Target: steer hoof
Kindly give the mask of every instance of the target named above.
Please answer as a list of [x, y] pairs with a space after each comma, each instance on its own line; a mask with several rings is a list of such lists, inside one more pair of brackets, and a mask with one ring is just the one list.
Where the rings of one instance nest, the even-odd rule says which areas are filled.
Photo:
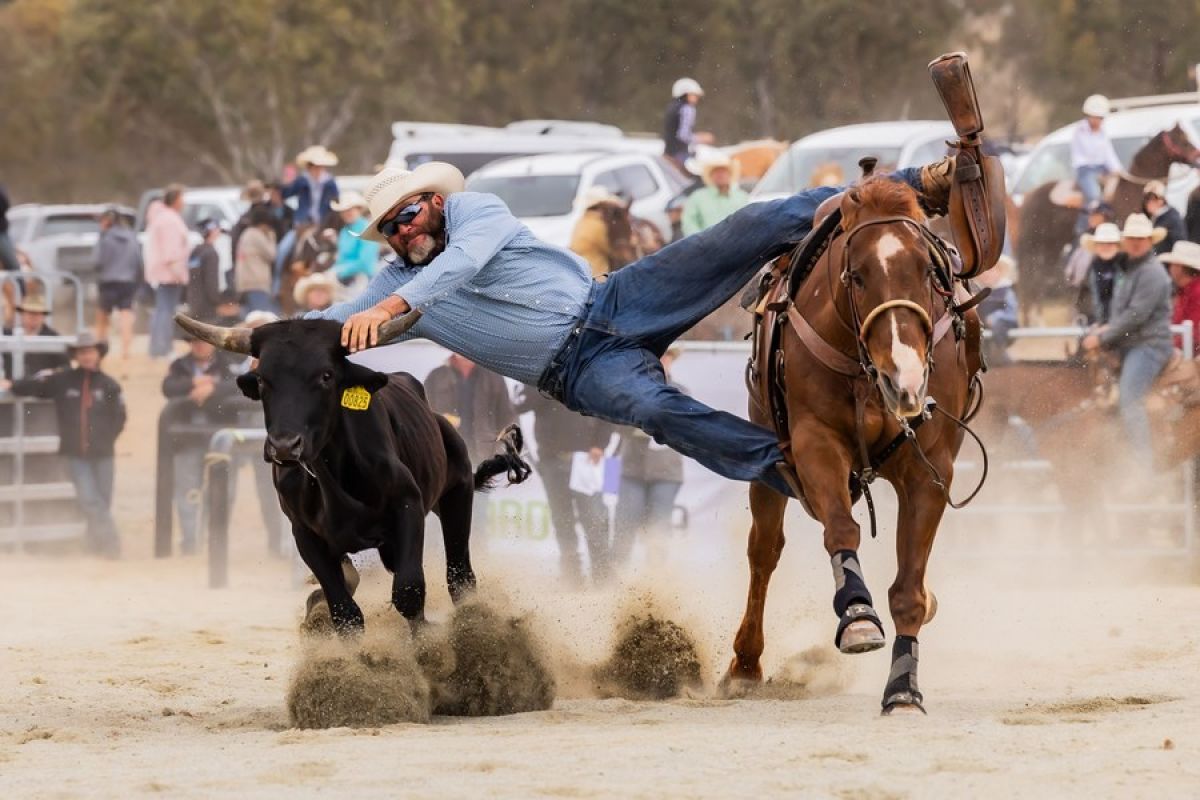
[[318, 589], [311, 592], [306, 602], [306, 610], [305, 617], [300, 627], [302, 633], [310, 635], [332, 635], [335, 630], [331, 612], [322, 590]]

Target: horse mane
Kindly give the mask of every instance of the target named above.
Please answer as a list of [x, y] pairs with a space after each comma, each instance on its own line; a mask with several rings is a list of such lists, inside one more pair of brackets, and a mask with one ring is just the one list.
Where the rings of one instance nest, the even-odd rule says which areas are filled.
[[905, 183], [885, 176], [873, 176], [864, 180], [855, 190], [858, 201], [864, 211], [873, 211], [885, 216], [906, 216], [918, 221], [923, 219], [924, 215], [919, 205], [916, 192]]

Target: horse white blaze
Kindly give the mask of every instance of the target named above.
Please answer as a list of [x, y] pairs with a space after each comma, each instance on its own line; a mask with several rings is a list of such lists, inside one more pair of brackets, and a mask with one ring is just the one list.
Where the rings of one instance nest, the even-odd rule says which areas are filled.
[[881, 236], [876, 245], [876, 256], [886, 276], [890, 259], [904, 250], [904, 245], [900, 238], [893, 233], [889, 232]]
[[914, 347], [903, 342], [900, 338], [896, 315], [894, 310], [890, 315], [892, 342], [891, 356], [896, 370], [893, 380], [897, 389], [909, 391], [916, 397], [920, 397], [924, 378], [924, 361]]

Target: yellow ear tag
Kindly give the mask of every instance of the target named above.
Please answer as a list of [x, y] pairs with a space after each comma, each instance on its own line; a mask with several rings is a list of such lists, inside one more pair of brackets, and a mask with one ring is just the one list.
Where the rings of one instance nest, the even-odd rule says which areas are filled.
[[367, 410], [369, 406], [371, 398], [371, 394], [364, 388], [360, 386], [346, 388], [343, 392], [341, 400], [341, 406], [350, 410], [361, 411]]

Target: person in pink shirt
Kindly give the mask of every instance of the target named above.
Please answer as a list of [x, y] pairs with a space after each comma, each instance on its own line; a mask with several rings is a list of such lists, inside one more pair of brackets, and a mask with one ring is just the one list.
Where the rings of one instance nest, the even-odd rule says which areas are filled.
[[189, 253], [188, 230], [182, 215], [184, 186], [173, 184], [166, 188], [162, 200], [151, 203], [147, 210], [147, 241], [144, 259], [146, 280], [155, 288], [155, 306], [150, 325], [150, 338], [149, 353], [153, 358], [165, 357], [172, 352], [173, 314], [181, 303], [188, 280], [188, 259]]
[[1159, 255], [1159, 260], [1166, 263], [1176, 290], [1172, 316], [1172, 324], [1191, 323], [1193, 330], [1192, 342], [1193, 352], [1185, 355], [1194, 357], [1200, 353], [1200, 244], [1184, 240], [1178, 240], [1170, 252]]

